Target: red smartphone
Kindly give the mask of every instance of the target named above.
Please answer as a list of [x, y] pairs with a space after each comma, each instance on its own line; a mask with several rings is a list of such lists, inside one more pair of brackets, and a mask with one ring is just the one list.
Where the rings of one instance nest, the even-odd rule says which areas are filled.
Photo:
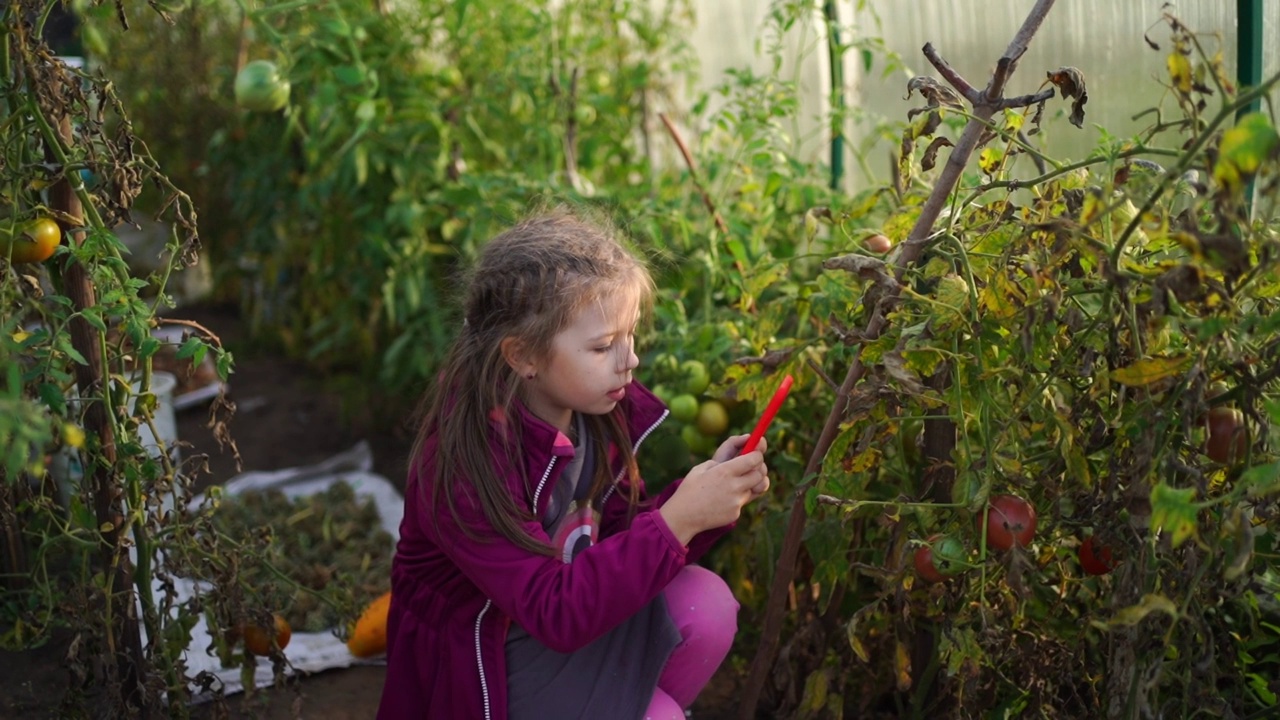
[[767, 405], [761, 417], [741, 450], [740, 455], [748, 453], [754, 450], [763, 436], [788, 394], [793, 382], [793, 377], [789, 373], [784, 378]]

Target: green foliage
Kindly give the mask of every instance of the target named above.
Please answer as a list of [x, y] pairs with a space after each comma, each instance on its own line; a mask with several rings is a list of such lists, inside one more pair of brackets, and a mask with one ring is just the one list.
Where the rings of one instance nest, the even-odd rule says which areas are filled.
[[394, 398], [423, 386], [454, 332], [450, 314], [453, 275], [480, 242], [523, 213], [540, 197], [594, 197], [593, 203], [612, 205], [644, 193], [649, 160], [638, 138], [645, 122], [642, 99], [662, 96], [682, 66], [678, 8], [657, 15], [644, 4], [580, 0], [568, 3], [524, 2], [454, 3], [431, 0], [383, 5], [357, 0], [246, 4], [251, 57], [275, 60], [292, 85], [290, 104], [282, 113], [241, 113], [211, 140], [211, 165], [220, 169], [231, 205], [226, 221], [238, 228], [235, 240], [221, 248], [222, 271], [240, 276], [244, 307], [260, 336], [278, 338], [285, 348], [322, 368], [356, 373]]

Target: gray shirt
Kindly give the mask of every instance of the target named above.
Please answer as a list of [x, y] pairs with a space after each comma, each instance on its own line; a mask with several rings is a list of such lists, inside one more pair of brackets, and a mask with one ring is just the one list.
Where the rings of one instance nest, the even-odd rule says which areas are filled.
[[[583, 718], [642, 719], [667, 659], [682, 637], [670, 618], [661, 594], [633, 616], [583, 648], [568, 654], [552, 651], [515, 624], [511, 625], [505, 648], [507, 662], [508, 714], [511, 720], [550, 720]], [[594, 475], [594, 446], [581, 415], [574, 414], [578, 437], [572, 460], [566, 466], [552, 492], [542, 526], [567, 563], [598, 540], [599, 498], [587, 497]]]

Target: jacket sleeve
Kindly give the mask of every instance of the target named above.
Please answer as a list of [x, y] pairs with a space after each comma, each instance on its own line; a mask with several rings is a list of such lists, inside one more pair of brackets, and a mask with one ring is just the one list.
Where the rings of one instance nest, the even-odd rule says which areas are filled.
[[[572, 563], [519, 548], [492, 528], [470, 492], [463, 492], [457, 501], [460, 518], [471, 531], [471, 536], [463, 532], [450, 511], [439, 512], [429, 523], [441, 550], [503, 613], [552, 650], [565, 653], [575, 651], [608, 632], [653, 600], [688, 562], [688, 553], [658, 514], [648, 513], [637, 517], [628, 530], [613, 535], [579, 553]], [[550, 543], [539, 523], [529, 521], [524, 528], [533, 538]]]
[[[607, 537], [625, 529], [628, 512], [629, 480], [621, 480], [602, 510], [601, 525], [601, 537]], [[687, 548], [686, 563], [693, 563], [702, 558], [718, 540], [730, 531], [737, 523], [732, 523], [721, 527], [703, 531], [692, 538]], [[636, 521], [644, 514], [650, 513], [657, 515], [656, 511], [674, 494], [682, 482], [683, 477], [672, 482], [655, 498], [651, 500], [646, 499], [643, 481], [641, 485], [640, 504], [636, 511]], [[666, 524], [659, 519], [665, 529]]]

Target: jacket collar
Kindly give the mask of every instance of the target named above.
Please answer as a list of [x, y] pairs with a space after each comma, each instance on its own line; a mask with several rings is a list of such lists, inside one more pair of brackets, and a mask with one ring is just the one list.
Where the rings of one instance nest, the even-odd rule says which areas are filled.
[[[515, 406], [520, 424], [526, 455], [537, 464], [545, 464], [553, 457], [567, 457], [573, 455], [573, 444], [563, 433], [532, 413], [523, 403], [517, 400]], [[633, 380], [627, 387], [626, 397], [619, 403], [628, 424], [628, 433], [634, 444], [648, 434], [661, 420], [667, 412], [666, 406], [647, 388], [637, 380]], [[491, 412], [491, 421], [500, 426], [505, 424], [506, 417], [499, 407]]]

